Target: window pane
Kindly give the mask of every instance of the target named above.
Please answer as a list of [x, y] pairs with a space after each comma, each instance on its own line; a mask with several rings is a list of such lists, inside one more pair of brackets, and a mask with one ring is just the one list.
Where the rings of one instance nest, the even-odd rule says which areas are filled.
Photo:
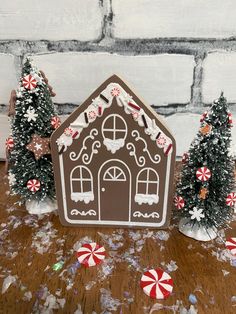
[[85, 179], [90, 179], [90, 177], [91, 177], [89, 172], [86, 168], [82, 167], [82, 178]]
[[139, 183], [138, 186], [138, 194], [146, 194], [146, 184], [144, 183]]
[[81, 185], [80, 181], [72, 181], [72, 192], [79, 192], [80, 194], [81, 190]]
[[92, 189], [91, 185], [91, 181], [83, 181], [83, 192], [90, 192]]
[[153, 170], [149, 169], [149, 181], [157, 181], [158, 179], [156, 174]]
[[138, 180], [141, 181], [139, 180], [143, 181], [147, 181], [147, 171], [145, 168], [139, 175]]
[[157, 184], [155, 183], [149, 183], [148, 188], [148, 194], [157, 194]]
[[79, 167], [75, 169], [74, 170], [72, 176], [74, 178], [80, 178], [80, 167]]

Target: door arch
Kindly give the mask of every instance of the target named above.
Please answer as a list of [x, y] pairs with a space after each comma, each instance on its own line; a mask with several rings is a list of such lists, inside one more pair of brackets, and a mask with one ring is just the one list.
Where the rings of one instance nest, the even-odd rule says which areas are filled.
[[131, 212], [131, 173], [129, 168], [123, 161], [116, 159], [110, 159], [102, 164], [98, 172], [98, 200], [99, 220], [114, 221], [114, 220], [122, 222], [130, 222]]

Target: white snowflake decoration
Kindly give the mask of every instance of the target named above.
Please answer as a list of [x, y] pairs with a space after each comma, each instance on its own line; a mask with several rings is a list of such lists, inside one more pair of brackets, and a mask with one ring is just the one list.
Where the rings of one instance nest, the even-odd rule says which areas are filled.
[[24, 113], [24, 117], [26, 117], [28, 122], [33, 121], [35, 122], [37, 117], [39, 116], [37, 115], [39, 114], [35, 113], [35, 109], [34, 108], [30, 106], [27, 110], [26, 113], [25, 115]]
[[203, 218], [206, 216], [202, 213], [203, 211], [203, 209], [201, 208], [194, 207], [193, 210], [189, 211], [190, 215], [191, 213], [191, 217], [192, 221], [194, 219], [196, 219], [199, 223], [202, 217]]
[[10, 187], [11, 186], [15, 184], [16, 182], [15, 174], [14, 174], [10, 172], [9, 173], [8, 177], [9, 183]]

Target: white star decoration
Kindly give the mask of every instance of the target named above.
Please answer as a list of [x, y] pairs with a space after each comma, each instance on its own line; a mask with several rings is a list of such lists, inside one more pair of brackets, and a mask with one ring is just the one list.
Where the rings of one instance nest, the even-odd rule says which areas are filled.
[[25, 115], [24, 113], [24, 117], [26, 117], [28, 122], [30, 122], [32, 119], [32, 121], [36, 121], [36, 118], [39, 116], [37, 115], [39, 114], [35, 113], [35, 109], [34, 108], [30, 106], [27, 110], [26, 113]]
[[194, 206], [193, 210], [189, 211], [189, 212], [191, 215], [191, 219], [195, 219], [199, 222], [201, 219], [202, 218], [206, 217], [205, 216], [202, 212], [203, 212], [203, 209], [195, 207]]
[[35, 149], [38, 150], [42, 150], [42, 145], [37, 143], [35, 145]]

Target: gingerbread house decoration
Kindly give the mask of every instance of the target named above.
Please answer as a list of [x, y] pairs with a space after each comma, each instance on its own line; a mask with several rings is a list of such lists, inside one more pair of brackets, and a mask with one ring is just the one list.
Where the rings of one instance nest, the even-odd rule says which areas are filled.
[[65, 225], [97, 226], [148, 227], [162, 228], [168, 226], [172, 203], [173, 177], [176, 151], [174, 138], [155, 112], [150, 106], [145, 105], [127, 85], [118, 76], [114, 75], [107, 80], [81, 105], [71, 114], [53, 134], [51, 138], [51, 145], [60, 221]]

